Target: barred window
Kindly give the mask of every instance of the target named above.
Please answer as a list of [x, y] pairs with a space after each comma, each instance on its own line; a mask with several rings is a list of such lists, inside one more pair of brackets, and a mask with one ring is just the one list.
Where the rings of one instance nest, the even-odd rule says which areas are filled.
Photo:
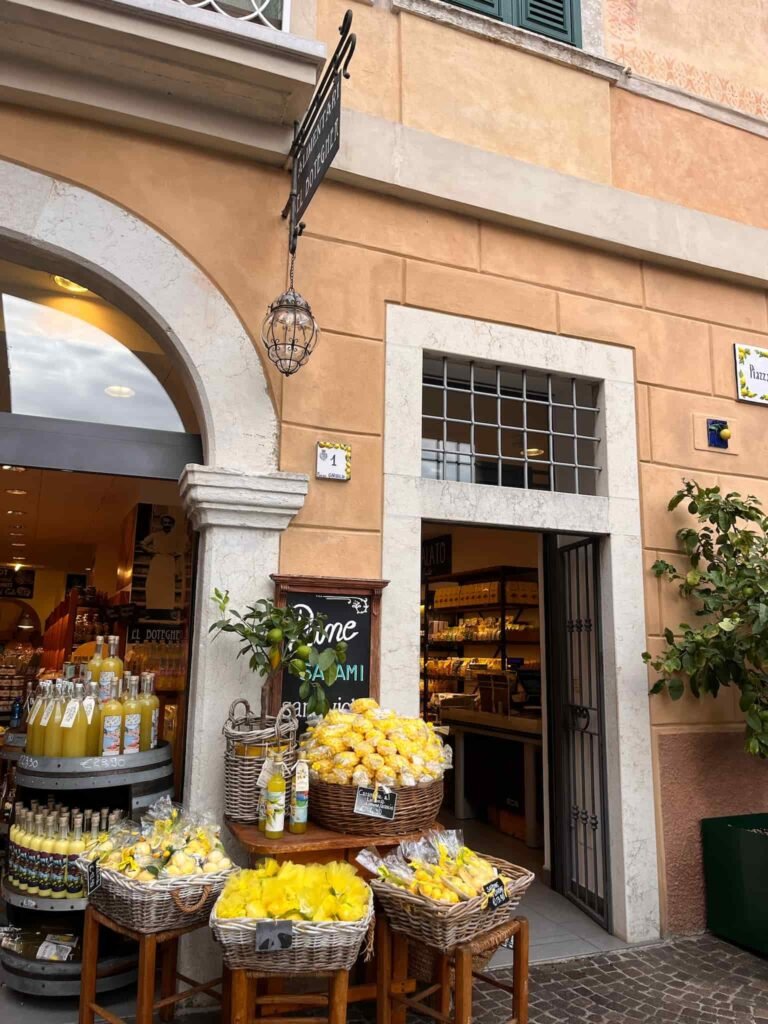
[[596, 494], [599, 469], [597, 431], [599, 383], [585, 378], [563, 376], [527, 369], [425, 355], [423, 367], [422, 409], [422, 476], [434, 479], [592, 495]]

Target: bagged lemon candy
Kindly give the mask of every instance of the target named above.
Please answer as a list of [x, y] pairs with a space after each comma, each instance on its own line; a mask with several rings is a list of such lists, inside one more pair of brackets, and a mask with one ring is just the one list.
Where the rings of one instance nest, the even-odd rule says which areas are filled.
[[373, 774], [367, 768], [362, 765], [359, 765], [353, 769], [351, 780], [354, 786], [371, 787], [374, 781]]
[[367, 755], [375, 754], [375, 748], [373, 744], [367, 741], [364, 741], [357, 745], [356, 752], [362, 761]]
[[350, 783], [353, 769], [338, 766], [334, 766], [328, 773], [325, 779], [326, 782], [343, 785], [347, 785]]
[[373, 772], [375, 772], [384, 766], [384, 759], [379, 753], [372, 753], [363, 757], [361, 763], [368, 769]]
[[398, 785], [402, 787], [411, 787], [417, 785], [417, 779], [411, 771], [406, 770], [400, 772], [398, 775]]
[[359, 762], [359, 757], [354, 751], [342, 751], [334, 756], [333, 761], [334, 767], [338, 767], [350, 769], [356, 767]]
[[333, 767], [333, 761], [329, 758], [323, 758], [310, 763], [310, 773], [322, 778], [330, 772]]
[[397, 754], [397, 747], [391, 740], [383, 738], [376, 742], [376, 748], [377, 752], [386, 758]]
[[389, 768], [383, 766], [375, 772], [375, 781], [377, 786], [382, 785], [390, 788], [395, 786], [396, 782], [396, 774]]
[[351, 713], [360, 714], [371, 710], [378, 709], [379, 706], [377, 701], [371, 698], [359, 698], [352, 701], [350, 707]]

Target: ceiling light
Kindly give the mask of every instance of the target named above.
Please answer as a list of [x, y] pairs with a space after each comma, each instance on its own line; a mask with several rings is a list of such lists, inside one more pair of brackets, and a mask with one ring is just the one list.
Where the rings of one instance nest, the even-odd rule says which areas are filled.
[[521, 455], [525, 455], [529, 458], [535, 458], [543, 456], [545, 452], [543, 448], [528, 448], [523, 451], [521, 451]]
[[17, 624], [17, 628], [26, 630], [35, 628], [35, 624], [29, 612], [28, 611], [24, 611]]
[[109, 397], [121, 398], [125, 399], [134, 397], [135, 393], [134, 389], [126, 386], [118, 385], [112, 385], [105, 388], [105, 392]]
[[10, 509], [6, 511], [8, 515], [22, 516], [22, 515], [26, 514], [26, 512], [22, 510], [14, 510]]
[[54, 275], [53, 278], [54, 283], [61, 289], [73, 294], [83, 294], [88, 293], [89, 289], [67, 278], [60, 275]]
[[6, 493], [11, 495], [20, 496], [28, 495], [28, 491], [21, 489], [6, 489]]
[[12, 542], [11, 547], [15, 548], [19, 548], [26, 547], [26, 543], [24, 542]]
[[92, 567], [88, 566], [90, 567], [85, 567], [84, 571], [88, 572], [91, 571], [92, 571]]
[[23, 567], [23, 563], [15, 563], [14, 566], [14, 570], [15, 572], [19, 572], [22, 568]]
[[26, 468], [24, 467], [7, 464], [3, 464], [1, 468], [5, 471], [9, 471], [18, 473], [22, 473], [26, 472]]

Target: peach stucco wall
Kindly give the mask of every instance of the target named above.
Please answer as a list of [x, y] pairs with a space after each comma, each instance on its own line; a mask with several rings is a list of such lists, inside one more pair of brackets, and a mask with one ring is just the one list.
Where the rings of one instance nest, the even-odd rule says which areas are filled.
[[[684, 513], [666, 514], [666, 502], [685, 474], [767, 498], [765, 409], [737, 404], [731, 362], [733, 341], [768, 343], [768, 311], [765, 292], [697, 277], [327, 182], [317, 193], [299, 250], [296, 286], [309, 297], [323, 329], [322, 343], [295, 380], [271, 379], [282, 424], [281, 468], [313, 474], [314, 445], [319, 438], [348, 442], [353, 445], [353, 478], [347, 485], [311, 480], [307, 503], [282, 540], [281, 569], [286, 572], [376, 577], [381, 570], [384, 339], [386, 302], [401, 303], [628, 346], [635, 352], [644, 540], [647, 567], [660, 552], [671, 556]], [[230, 300], [259, 349], [258, 335], [266, 304], [285, 285], [285, 225], [278, 216], [288, 188], [286, 173], [242, 160], [82, 122], [0, 107], [0, 156], [78, 183], [130, 209], [180, 245]], [[739, 714], [731, 695], [716, 700], [652, 701], [656, 734], [715, 735], [738, 724]], [[698, 413], [729, 419], [740, 454], [715, 454], [694, 448], [693, 417]], [[657, 646], [662, 627], [682, 617], [673, 593], [646, 575], [646, 605], [650, 647]], [[669, 884], [668, 923], [675, 928], [700, 916], [700, 893]], [[728, 777], [711, 771], [712, 801], [701, 795], [701, 814], [720, 806]], [[676, 805], [662, 787], [658, 815], [664, 836], [673, 826]], [[674, 846], [661, 861], [663, 888], [676, 869]]]

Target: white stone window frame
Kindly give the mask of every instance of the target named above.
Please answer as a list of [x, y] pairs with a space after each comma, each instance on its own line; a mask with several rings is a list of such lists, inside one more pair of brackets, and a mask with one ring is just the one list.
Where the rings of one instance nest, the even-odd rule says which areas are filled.
[[[381, 688], [383, 700], [410, 714], [419, 714], [420, 549], [422, 520], [601, 536], [601, 613], [608, 778], [608, 817], [613, 931], [627, 941], [649, 941], [659, 937], [659, 894], [648, 685], [641, 654], [645, 647], [645, 627], [633, 353], [627, 348], [402, 306], [387, 305], [384, 462], [383, 577], [390, 581], [382, 600]], [[601, 385], [599, 422], [601, 470], [596, 496], [432, 480], [421, 476], [422, 369], [425, 352], [599, 380]]]

